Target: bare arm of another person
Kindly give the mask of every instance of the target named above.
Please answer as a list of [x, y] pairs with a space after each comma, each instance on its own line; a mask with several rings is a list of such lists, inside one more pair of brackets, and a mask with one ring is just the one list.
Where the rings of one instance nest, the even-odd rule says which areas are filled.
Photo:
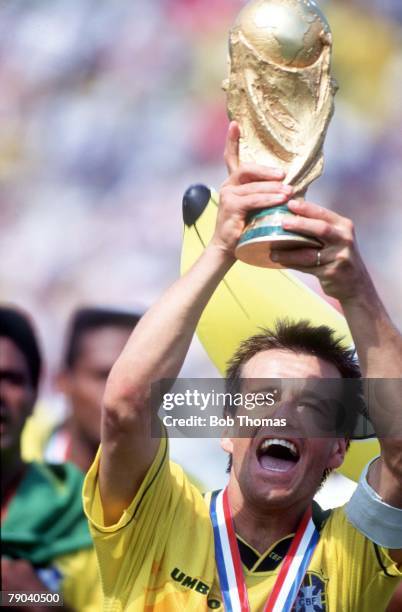
[[191, 269], [168, 289], [137, 325], [124, 350], [112, 369], [105, 390], [102, 420], [102, 448], [100, 464], [100, 489], [105, 523], [110, 525], [116, 522], [130, 503], [138, 489], [157, 452], [159, 441], [151, 436], [151, 420], [149, 396], [151, 383], [166, 378], [175, 378], [179, 373], [201, 314], [217, 286], [234, 262], [234, 250], [245, 224], [245, 219], [250, 211], [288, 201], [292, 189], [280, 183], [284, 178], [283, 172], [256, 165], [238, 165], [239, 127], [233, 122], [229, 128], [225, 157], [230, 176], [221, 188], [217, 225], [212, 241]]

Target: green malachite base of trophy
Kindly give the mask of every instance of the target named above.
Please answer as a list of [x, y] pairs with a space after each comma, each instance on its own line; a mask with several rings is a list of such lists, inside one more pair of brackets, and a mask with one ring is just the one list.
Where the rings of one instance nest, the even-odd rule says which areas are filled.
[[280, 268], [283, 266], [271, 260], [271, 250], [291, 250], [303, 248], [321, 248], [322, 244], [318, 240], [311, 237], [288, 231], [282, 228], [282, 220], [287, 216], [295, 216], [289, 210], [286, 205], [280, 205], [275, 207], [263, 210], [254, 215], [246, 227], [240, 239], [235, 252], [236, 258], [248, 264], [260, 267], [273, 268]]

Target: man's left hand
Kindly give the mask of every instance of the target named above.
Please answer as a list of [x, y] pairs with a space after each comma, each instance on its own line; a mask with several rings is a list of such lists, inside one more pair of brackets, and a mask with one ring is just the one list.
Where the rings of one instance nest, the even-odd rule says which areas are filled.
[[283, 223], [283, 229], [317, 238], [323, 245], [321, 249], [311, 248], [304, 248], [292, 250], [278, 250], [272, 252], [272, 259], [287, 268], [291, 268], [313, 274], [317, 276], [325, 293], [343, 302], [353, 299], [363, 293], [370, 281], [367, 271], [359, 253], [352, 221], [318, 205], [304, 201], [290, 200], [288, 206], [295, 216], [287, 216]]

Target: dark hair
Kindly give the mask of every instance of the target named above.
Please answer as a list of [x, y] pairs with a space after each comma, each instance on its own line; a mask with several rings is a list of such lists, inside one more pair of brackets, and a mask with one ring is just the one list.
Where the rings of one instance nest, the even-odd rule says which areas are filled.
[[64, 355], [63, 364], [66, 369], [72, 369], [77, 361], [80, 351], [80, 342], [82, 337], [85, 333], [106, 327], [116, 327], [133, 329], [140, 319], [142, 315], [105, 308], [95, 307], [80, 308], [73, 313], [69, 324], [66, 345]]
[[[227, 364], [226, 379], [226, 392], [233, 395], [241, 391], [241, 375], [242, 367], [257, 353], [274, 349], [280, 349], [313, 355], [334, 365], [338, 370], [342, 378], [361, 379], [361, 372], [355, 356], [354, 349], [343, 347], [343, 338], [336, 336], [335, 331], [326, 325], [314, 326], [307, 320], [295, 322], [284, 319], [278, 321], [273, 329], [261, 328], [261, 332], [243, 341]], [[355, 423], [355, 415], [351, 415], [350, 423], [348, 423], [348, 428], [352, 433]], [[233, 412], [233, 408], [225, 409], [226, 413]], [[231, 467], [231, 458], [230, 456], [228, 471]]]
[[6, 337], [15, 343], [15, 344], [23, 354], [26, 360], [30, 376], [31, 382], [36, 392], [37, 391], [41, 374], [42, 364], [42, 359], [36, 335], [30, 317], [22, 311], [14, 307], [0, 306], [0, 336]]
[[278, 321], [273, 329], [262, 328], [260, 333], [253, 336], [242, 342], [237, 350], [227, 364], [226, 383], [230, 390], [240, 390], [242, 366], [246, 363], [255, 355], [260, 352], [275, 349], [286, 350], [313, 355], [334, 365], [338, 370], [343, 378], [361, 378], [360, 369], [355, 357], [355, 351], [342, 346], [343, 339], [336, 337], [334, 330], [324, 325], [316, 327], [305, 319], [295, 323], [285, 319]]

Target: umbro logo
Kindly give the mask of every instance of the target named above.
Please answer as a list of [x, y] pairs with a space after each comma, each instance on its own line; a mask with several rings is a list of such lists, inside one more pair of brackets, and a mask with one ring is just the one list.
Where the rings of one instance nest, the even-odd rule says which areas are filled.
[[[171, 573], [171, 578], [175, 581], [181, 584], [183, 587], [191, 589], [203, 595], [207, 596], [211, 588], [208, 585], [197, 578], [193, 578], [193, 577], [180, 570], [179, 568], [175, 568]], [[207, 602], [208, 608], [213, 610], [217, 610], [221, 608], [221, 602], [217, 599], [213, 598], [209, 598]]]
[[185, 587], [196, 591], [202, 594], [207, 595], [210, 589], [210, 587], [197, 578], [194, 578], [186, 574], [176, 567], [171, 573], [171, 577], [177, 582], [181, 583]]

